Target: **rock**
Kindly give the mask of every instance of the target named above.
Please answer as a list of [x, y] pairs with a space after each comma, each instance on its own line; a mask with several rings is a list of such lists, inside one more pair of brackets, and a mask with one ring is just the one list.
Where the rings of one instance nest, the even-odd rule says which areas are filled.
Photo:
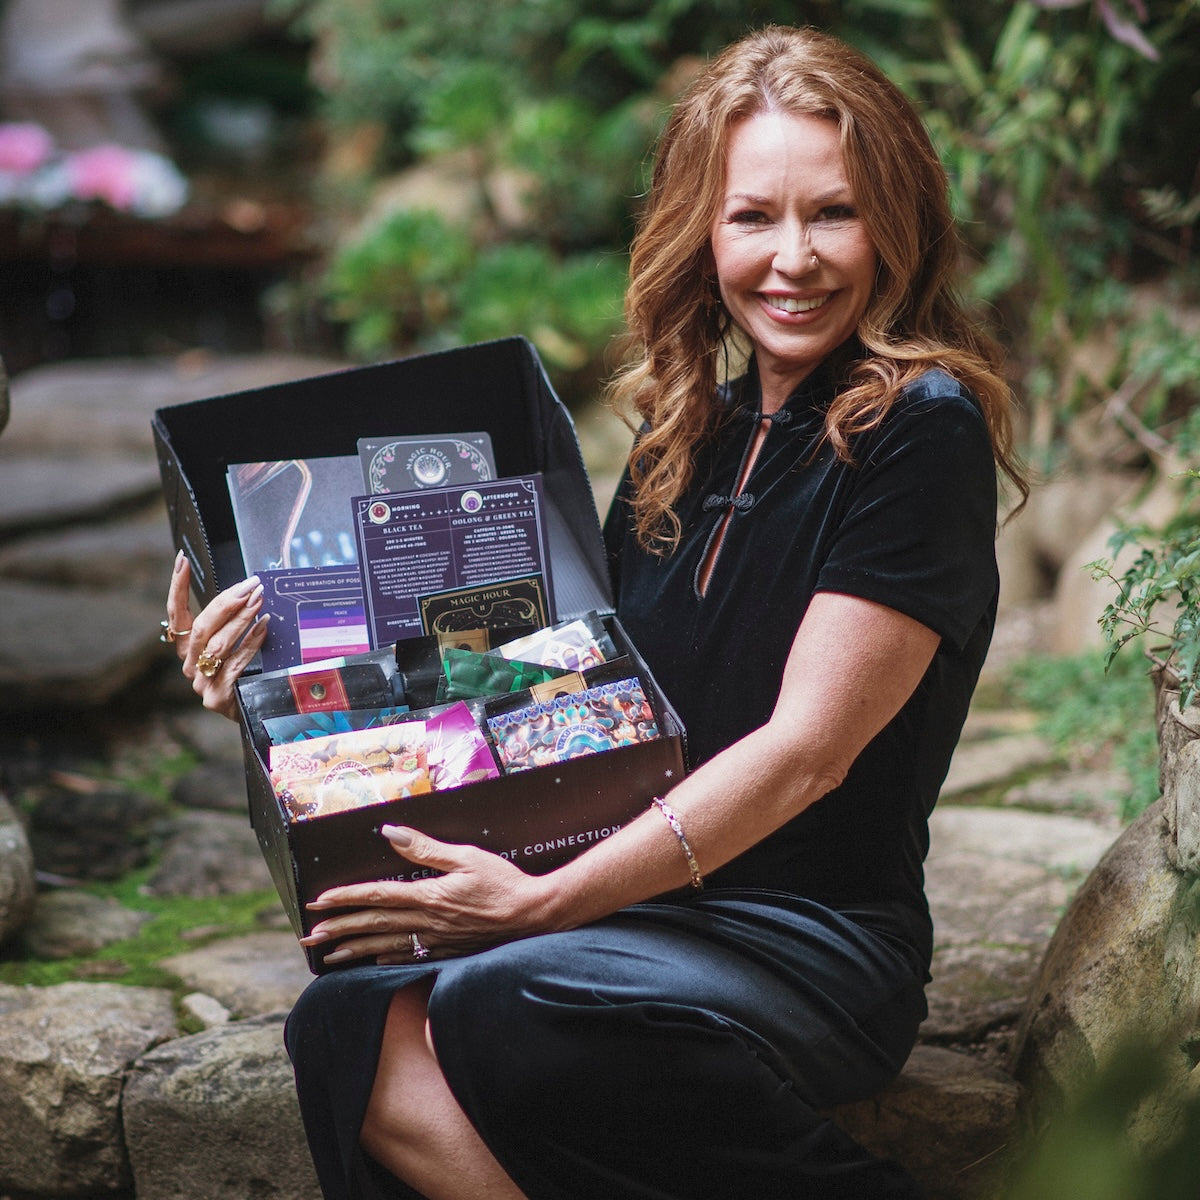
[[1190, 703], [1185, 711], [1179, 707], [1179, 692], [1160, 686], [1157, 699], [1160, 781], [1169, 836], [1167, 852], [1173, 866], [1194, 876], [1200, 873], [1200, 708]]
[[156, 462], [150, 423], [157, 408], [270, 385], [340, 369], [346, 363], [294, 355], [213, 356], [199, 353], [159, 359], [78, 359], [24, 370], [11, 381], [12, 419], [0, 444], [0, 460], [38, 455], [95, 458], [129, 453], [153, 467]]
[[1175, 869], [1169, 859], [1163, 801], [1159, 801], [1128, 827], [1086, 880], [1059, 924], [1039, 970], [1017, 1038], [1014, 1061], [1016, 1074], [1032, 1098], [1030, 1118], [1036, 1127], [1069, 1105], [1093, 1078], [1097, 1069], [1134, 1038], [1163, 1050], [1167, 1085], [1142, 1103], [1132, 1123], [1131, 1136], [1146, 1149], [1161, 1147], [1178, 1132], [1181, 1108], [1172, 1098], [1194, 1087], [1200, 1004], [1200, 881]]
[[25, 711], [31, 708], [71, 709], [98, 706], [110, 700], [162, 659], [163, 646], [157, 641], [163, 605], [118, 591], [83, 588], [55, 588], [0, 579], [0, 711]]
[[125, 1089], [123, 1108], [126, 1138], [138, 1200], [319, 1200], [320, 1195], [302, 1130], [291, 1068], [283, 1046], [281, 1017], [277, 1015], [229, 1024], [177, 1040], [144, 1054], [132, 1067]]
[[149, 895], [206, 897], [273, 889], [273, 882], [248, 819], [220, 813], [195, 811], [174, 819], [158, 865], [146, 887]]
[[215, 998], [200, 992], [192, 992], [180, 999], [181, 1012], [201, 1024], [206, 1029], [226, 1024], [233, 1018], [233, 1014]]
[[183, 808], [222, 811], [244, 815], [249, 812], [245, 771], [240, 759], [235, 762], [202, 763], [179, 778], [172, 790], [172, 802]]
[[870, 1151], [901, 1163], [924, 1189], [928, 1200], [972, 1200], [986, 1194], [1000, 1177], [1015, 1135], [1020, 1089], [1008, 1074], [952, 1050], [918, 1045], [898, 1079], [872, 1100], [837, 1108], [835, 1121]]
[[234, 722], [203, 709], [193, 695], [187, 707], [171, 715], [171, 728], [175, 735], [195, 751], [207, 763], [218, 762], [225, 764], [242, 765], [242, 743], [239, 725]]
[[66, 526], [73, 521], [94, 520], [117, 515], [133, 506], [144, 504], [161, 494], [161, 482], [155, 464], [129, 455], [112, 456], [101, 459], [63, 455], [23, 456], [18, 459], [0, 452], [0, 466], [4, 470], [5, 486], [0, 504], [0, 535], [10, 537], [19, 533]]
[[1057, 756], [1055, 749], [1043, 738], [1031, 732], [1002, 738], [960, 744], [956, 750], [940, 794], [945, 799], [1004, 783], [1022, 772], [1055, 762]]
[[313, 977], [303, 952], [291, 932], [262, 932], [215, 941], [202, 948], [163, 959], [162, 966], [176, 975], [190, 988], [211, 995], [239, 1018], [289, 1010]]
[[43, 1196], [96, 1196], [127, 1186], [132, 1180], [122, 1135], [121, 1092], [126, 1070], [148, 1049], [178, 1033], [168, 991], [100, 983], [69, 983], [43, 989], [0, 986], [0, 1189]]
[[981, 1040], [992, 1028], [1017, 1022], [1043, 952], [1074, 887], [1110, 845], [1114, 835], [1089, 821], [1055, 815], [940, 805], [930, 819], [931, 851], [926, 866], [926, 890], [935, 927], [935, 946], [927, 995], [930, 1014], [921, 1029], [922, 1041], [968, 1045]]
[[117, 517], [100, 525], [78, 525], [68, 529], [24, 538], [0, 549], [0, 575], [6, 578], [65, 587], [136, 589], [144, 597], [158, 601], [164, 598], [174, 556], [167, 516], [158, 495], [160, 485], [154, 477], [155, 502], [148, 510]]
[[39, 870], [74, 880], [114, 880], [148, 861], [155, 822], [162, 817], [163, 804], [144, 793], [97, 785], [93, 791], [66, 787], [49, 787], [37, 801], [30, 818], [30, 840]]
[[1114, 839], [1119, 831], [1118, 811], [1122, 801], [1132, 794], [1132, 784], [1127, 772], [1117, 769], [1078, 769], [1065, 771], [1057, 775], [1041, 775], [1024, 784], [1006, 791], [999, 802], [1006, 807], [1038, 811], [1057, 811], [1065, 815], [1086, 816], [1103, 827], [1111, 828]]
[[63, 889], [40, 893], [31, 919], [22, 933], [22, 942], [26, 952], [36, 958], [49, 961], [90, 954], [107, 945], [135, 937], [144, 924], [153, 918], [151, 913], [131, 911], [114, 899], [98, 897], [83, 891]]
[[7, 799], [0, 793], [0, 947], [8, 942], [25, 924], [33, 912], [36, 886], [34, 860], [24, 827]]

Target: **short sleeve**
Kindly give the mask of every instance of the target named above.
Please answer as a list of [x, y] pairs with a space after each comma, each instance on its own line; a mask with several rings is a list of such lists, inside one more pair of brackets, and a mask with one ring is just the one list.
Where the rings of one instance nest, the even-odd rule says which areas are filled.
[[998, 589], [995, 550], [997, 504], [996, 469], [990, 439], [977, 401], [948, 374], [933, 370], [907, 389], [879, 428], [864, 436], [853, 448], [859, 469], [852, 471], [845, 508], [819, 572], [815, 590], [856, 595], [901, 611], [937, 632], [951, 649], [961, 650], [982, 617], [995, 602]]

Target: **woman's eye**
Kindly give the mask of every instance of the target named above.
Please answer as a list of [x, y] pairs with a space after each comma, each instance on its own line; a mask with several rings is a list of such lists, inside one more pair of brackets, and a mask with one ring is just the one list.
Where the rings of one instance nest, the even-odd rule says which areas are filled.
[[819, 219], [827, 221], [844, 221], [854, 219], [859, 215], [853, 205], [845, 204], [838, 204], [824, 207], [818, 214]]
[[739, 210], [731, 214], [728, 219], [730, 223], [737, 224], [755, 224], [763, 222], [767, 219], [764, 213], [759, 210]]

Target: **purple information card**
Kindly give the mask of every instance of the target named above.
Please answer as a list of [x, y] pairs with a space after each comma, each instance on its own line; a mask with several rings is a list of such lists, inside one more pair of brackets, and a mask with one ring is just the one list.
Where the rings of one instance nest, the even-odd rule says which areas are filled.
[[263, 669], [269, 671], [318, 660], [365, 652], [370, 648], [362, 586], [359, 572], [353, 566], [259, 572], [264, 588], [264, 609], [272, 618], [262, 651]]
[[544, 517], [545, 504], [540, 475], [529, 475], [442, 489], [357, 497], [352, 500], [360, 566], [364, 583], [368, 630], [374, 648], [422, 632], [418, 598], [453, 589], [482, 585], [519, 576], [542, 574], [550, 613], [554, 611]]

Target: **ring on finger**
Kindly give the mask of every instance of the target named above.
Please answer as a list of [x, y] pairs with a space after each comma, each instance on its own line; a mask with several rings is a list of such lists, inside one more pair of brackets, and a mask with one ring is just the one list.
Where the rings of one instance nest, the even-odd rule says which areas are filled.
[[222, 666], [223, 659], [211, 653], [210, 647], [206, 649], [198, 655], [196, 665], [201, 674], [210, 679], [215, 676]]
[[413, 958], [419, 960], [426, 958], [430, 952], [428, 948], [423, 945], [416, 932], [411, 932], [409, 936], [412, 950]]
[[165, 643], [173, 643], [177, 640], [189, 636], [192, 631], [191, 629], [177, 630], [171, 627], [169, 620], [161, 620], [160, 625], [162, 631], [159, 636], [159, 640]]

